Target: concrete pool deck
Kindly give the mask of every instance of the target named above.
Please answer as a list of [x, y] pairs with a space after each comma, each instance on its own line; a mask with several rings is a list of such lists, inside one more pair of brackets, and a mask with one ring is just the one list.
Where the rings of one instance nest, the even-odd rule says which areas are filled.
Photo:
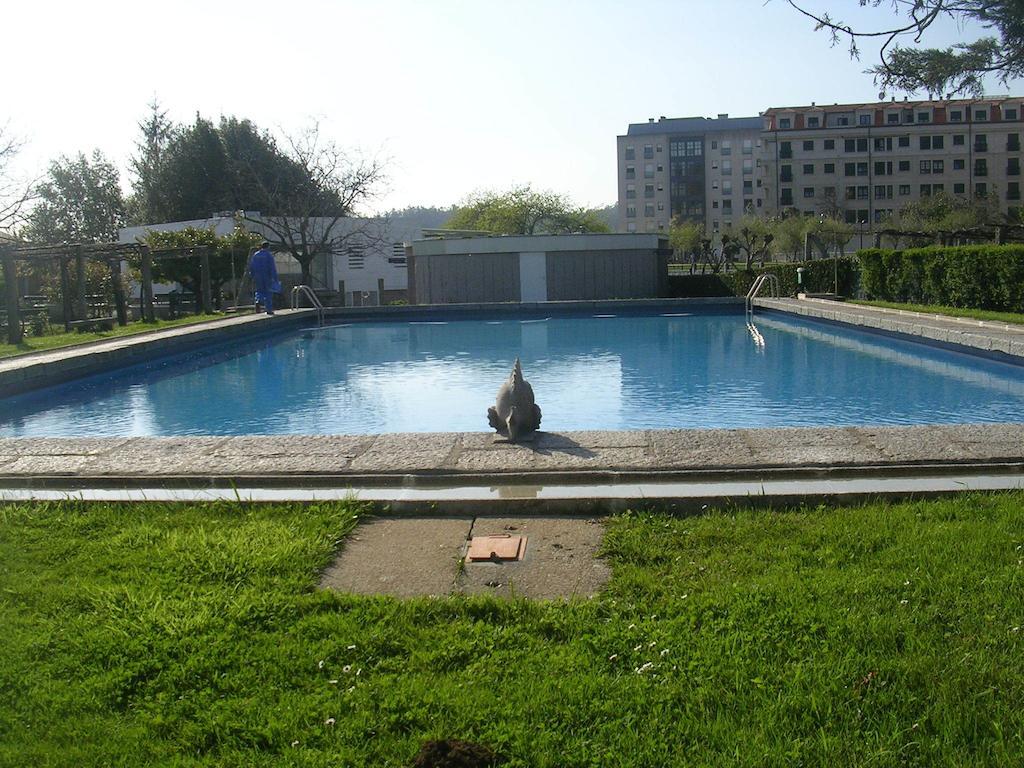
[[[446, 513], [477, 509], [535, 511], [598, 508], [614, 509], [644, 501], [717, 500], [758, 496], [791, 499], [891, 493], [939, 493], [965, 487], [990, 488], [1024, 487], [1024, 424], [969, 424], [901, 427], [827, 427], [772, 429], [611, 431], [540, 433], [532, 443], [514, 446], [490, 433], [394, 434], [355, 436], [64, 438], [0, 438], [0, 500], [65, 494], [93, 498], [209, 498], [237, 496], [259, 500], [327, 498], [347, 494], [413, 511], [443, 507]], [[303, 320], [312, 310], [282, 311], [273, 318], [249, 315], [197, 326], [184, 327], [0, 361], [0, 395], [9, 387], [34, 388], [41, 379], [33, 367], [49, 367], [42, 375], [72, 377]], [[1024, 359], [1024, 330], [997, 324], [963, 322], [831, 302], [760, 299], [757, 306], [829, 320], [893, 331]]]

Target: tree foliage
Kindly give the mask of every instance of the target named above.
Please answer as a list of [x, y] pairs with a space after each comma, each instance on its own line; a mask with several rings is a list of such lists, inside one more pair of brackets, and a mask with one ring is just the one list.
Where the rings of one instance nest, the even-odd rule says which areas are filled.
[[[248, 259], [262, 238], [239, 225], [228, 235], [218, 236], [214, 230], [190, 227], [177, 231], [149, 231], [143, 241], [153, 249], [205, 246], [209, 249], [211, 291], [218, 306], [223, 285], [233, 277], [241, 278], [245, 271]], [[153, 274], [155, 280], [181, 283], [186, 289], [198, 295], [200, 288], [200, 262], [197, 257], [155, 259], [153, 263]]]
[[[833, 17], [829, 12], [812, 10], [803, 0], [786, 0], [795, 10], [815, 21], [816, 28], [830, 33], [833, 45], [846, 41], [852, 57], [860, 59], [860, 43], [866, 40], [879, 42], [879, 63], [868, 69], [884, 92], [891, 89], [909, 92], [925, 91], [936, 96], [946, 93], [967, 93], [983, 95], [985, 76], [994, 76], [1003, 84], [1024, 75], [1024, 4], [1018, 0], [859, 0], [860, 8], [890, 5], [899, 20], [883, 28], [870, 29]], [[941, 18], [951, 18], [961, 25], [975, 23], [993, 34], [945, 48], [922, 48], [905, 45], [900, 42], [910, 40], [915, 45], [921, 42], [932, 25]]]
[[29, 214], [26, 235], [32, 241], [42, 243], [112, 242], [117, 240], [119, 230], [125, 223], [125, 205], [120, 188], [118, 170], [98, 149], [89, 158], [80, 152], [75, 158], [62, 157], [52, 162], [46, 178], [38, 187], [38, 201]]
[[454, 215], [445, 223], [445, 228], [459, 230], [475, 230], [498, 234], [519, 235], [579, 233], [584, 232], [604, 233], [612, 231], [597, 213], [575, 205], [564, 196], [550, 191], [534, 191], [530, 185], [523, 185], [504, 192], [485, 191], [471, 194], [456, 209]]
[[966, 233], [981, 227], [988, 227], [1003, 223], [1004, 218], [1000, 210], [998, 195], [992, 192], [987, 196], [970, 200], [942, 192], [910, 202], [888, 218], [884, 228], [890, 232], [885, 238], [896, 247], [906, 243], [924, 244], [938, 241], [944, 244], [952, 244]]

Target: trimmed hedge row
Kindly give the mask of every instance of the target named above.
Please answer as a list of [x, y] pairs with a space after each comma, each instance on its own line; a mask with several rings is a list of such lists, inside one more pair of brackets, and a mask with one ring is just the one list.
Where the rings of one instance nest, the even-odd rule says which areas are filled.
[[[756, 278], [763, 272], [772, 272], [779, 279], [781, 296], [793, 296], [798, 292], [797, 267], [804, 267], [803, 285], [801, 290], [812, 293], [830, 293], [834, 289], [836, 264], [833, 259], [767, 264], [762, 268], [756, 268], [751, 271], [742, 270], [714, 275], [669, 275], [669, 297], [676, 298], [745, 296]], [[838, 265], [838, 294], [846, 296], [855, 295], [858, 279], [857, 262], [851, 258], [840, 258]]]
[[857, 253], [861, 268], [861, 285], [867, 299], [1014, 312], [1024, 312], [1024, 245], [977, 245], [973, 246], [945, 247], [935, 246], [902, 250], [866, 249]]

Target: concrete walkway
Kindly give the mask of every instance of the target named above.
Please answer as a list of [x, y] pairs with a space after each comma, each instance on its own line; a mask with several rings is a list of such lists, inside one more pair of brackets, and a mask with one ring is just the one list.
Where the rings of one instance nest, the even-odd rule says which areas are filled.
[[[334, 563], [322, 574], [321, 587], [359, 594], [384, 594], [401, 597], [486, 594], [499, 597], [545, 599], [589, 598], [597, 593], [610, 576], [610, 568], [598, 555], [604, 527], [598, 519], [578, 517], [479, 517], [380, 518], [364, 522], [346, 539]], [[508, 562], [469, 562], [465, 559], [468, 541], [474, 536], [511, 535], [526, 537], [523, 560]]]
[[910, 336], [935, 342], [958, 345], [1014, 358], [1024, 364], [1024, 325], [1018, 325], [883, 308], [879, 308], [822, 299], [774, 299], [760, 298], [755, 300], [755, 307], [772, 310]]

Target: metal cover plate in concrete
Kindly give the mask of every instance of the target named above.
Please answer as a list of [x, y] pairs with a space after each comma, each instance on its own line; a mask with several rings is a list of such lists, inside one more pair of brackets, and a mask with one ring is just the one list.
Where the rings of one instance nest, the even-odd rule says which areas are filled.
[[504, 535], [480, 536], [473, 537], [470, 541], [467, 553], [467, 560], [472, 562], [487, 561], [508, 561], [521, 560], [525, 554], [526, 544], [526, 537], [503, 534]]

